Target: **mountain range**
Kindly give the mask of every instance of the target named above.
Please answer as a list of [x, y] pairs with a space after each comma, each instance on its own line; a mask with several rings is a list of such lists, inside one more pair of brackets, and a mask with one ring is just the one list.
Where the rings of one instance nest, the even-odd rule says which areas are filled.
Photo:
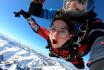
[[[8, 38], [8, 37], [1, 34], [0, 35], [0, 70], [80, 70], [76, 68], [70, 63], [60, 59], [59, 61], [57, 58], [53, 58], [45, 56], [31, 48], [12, 39]], [[87, 70], [89, 69], [85, 69], [83, 70]]]

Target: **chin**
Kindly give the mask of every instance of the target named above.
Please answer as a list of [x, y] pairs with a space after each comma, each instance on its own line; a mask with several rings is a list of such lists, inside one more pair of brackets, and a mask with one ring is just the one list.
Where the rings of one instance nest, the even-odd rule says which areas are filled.
[[52, 47], [55, 48], [59, 48], [62, 47], [56, 44], [52, 44]]
[[52, 44], [53, 49], [54, 48], [58, 48], [56, 44]]

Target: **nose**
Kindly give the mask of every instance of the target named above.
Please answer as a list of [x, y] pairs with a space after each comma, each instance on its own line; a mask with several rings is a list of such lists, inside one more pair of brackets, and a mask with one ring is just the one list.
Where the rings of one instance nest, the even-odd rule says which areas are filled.
[[57, 32], [59, 31], [56, 31], [52, 34], [54, 38], [57, 38], [59, 33]]
[[55, 36], [59, 35], [58, 34], [58, 31], [56, 31], [52, 34]]

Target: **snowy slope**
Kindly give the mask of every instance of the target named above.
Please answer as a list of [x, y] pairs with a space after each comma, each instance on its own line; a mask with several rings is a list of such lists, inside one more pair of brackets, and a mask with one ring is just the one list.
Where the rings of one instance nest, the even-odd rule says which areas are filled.
[[15, 41], [15, 40], [10, 39], [0, 34], [0, 68], [1, 68], [0, 70], [79, 70], [77, 69], [73, 66], [73, 65], [68, 62], [64, 61], [51, 58], [41, 55], [43, 54], [38, 53], [32, 49]]

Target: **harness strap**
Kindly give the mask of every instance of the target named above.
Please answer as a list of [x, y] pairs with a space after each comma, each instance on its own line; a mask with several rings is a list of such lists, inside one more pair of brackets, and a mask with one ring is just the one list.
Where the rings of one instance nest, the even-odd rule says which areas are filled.
[[[76, 41], [74, 42], [73, 43], [72, 47], [74, 47], [70, 50], [72, 50], [71, 53], [71, 57], [76, 58], [76, 55], [80, 55], [78, 54], [79, 50], [80, 46], [81, 48], [81, 44], [89, 28], [88, 29], [88, 25], [89, 21], [87, 20], [86, 19], [85, 23], [84, 23], [79, 27], [79, 31], [77, 37], [76, 36]], [[82, 53], [81, 56], [83, 55]]]

